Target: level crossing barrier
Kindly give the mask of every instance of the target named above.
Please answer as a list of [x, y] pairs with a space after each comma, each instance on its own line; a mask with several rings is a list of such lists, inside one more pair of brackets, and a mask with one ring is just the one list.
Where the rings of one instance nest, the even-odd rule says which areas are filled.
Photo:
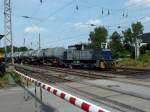
[[56, 96], [60, 97], [60, 98], [65, 100], [71, 104], [72, 104], [78, 107], [87, 112], [111, 112], [101, 107], [86, 101], [70, 94], [57, 88], [50, 85], [44, 83], [40, 81], [38, 81], [38, 80], [28, 76], [16, 70], [14, 70], [15, 73], [23, 77], [25, 81], [26, 80], [29, 81], [35, 84], [35, 85], [40, 87], [53, 94]]

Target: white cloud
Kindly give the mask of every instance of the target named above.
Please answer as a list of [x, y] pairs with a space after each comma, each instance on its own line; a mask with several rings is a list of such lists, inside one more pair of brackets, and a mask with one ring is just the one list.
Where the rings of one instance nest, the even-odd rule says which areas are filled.
[[150, 17], [148, 16], [144, 18], [143, 18], [141, 22], [144, 23], [150, 22]]
[[145, 7], [146, 6], [150, 6], [150, 0], [128, 0], [125, 5], [128, 6], [133, 7], [138, 6], [136, 7], [140, 6], [141, 8], [141, 5]]
[[74, 24], [75, 27], [80, 28], [84, 28], [88, 27], [92, 24], [96, 26], [98, 26], [102, 25], [102, 22], [101, 21], [97, 19], [93, 20], [91, 20], [93, 19], [89, 20], [86, 22], [79, 22]]
[[86, 27], [88, 25], [83, 24], [85, 23], [79, 22], [77, 23], [75, 23], [74, 26], [77, 27]]
[[44, 28], [43, 28], [36, 26], [29, 26], [31, 27], [26, 27], [24, 30], [24, 32], [31, 33], [37, 32], [41, 32], [44, 31]]

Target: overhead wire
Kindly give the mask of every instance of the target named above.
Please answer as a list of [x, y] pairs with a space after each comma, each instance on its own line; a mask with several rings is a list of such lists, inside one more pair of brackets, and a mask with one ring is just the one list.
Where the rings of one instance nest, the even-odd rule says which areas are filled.
[[78, 2], [79, 4], [78, 0], [76, 0], [76, 7], [75, 8], [78, 12], [79, 8], [79, 6]]
[[[74, 0], [70, 2], [59, 8], [50, 14], [45, 18], [43, 19], [39, 19], [32, 16], [31, 15], [30, 20], [34, 20], [39, 21], [39, 23], [35, 25], [38, 25], [45, 22], [52, 16], [53, 16], [66, 8], [71, 5], [72, 5], [73, 2], [74, 4]], [[39, 11], [35, 11], [32, 15], [33, 15]], [[22, 16], [17, 16], [20, 17]], [[40, 7], [41, 7], [41, 6], [40, 5]]]
[[[56, 10], [50, 14], [46, 17], [42, 19], [41, 19], [39, 24], [43, 24], [45, 22], [51, 17], [62, 11], [64, 9], [71, 5], [73, 5], [71, 4], [75, 1], [73, 0], [74, 1], [70, 2]], [[111, 9], [108, 10], [108, 15], [104, 15], [107, 16], [109, 15], [112, 14]], [[76, 4], [76, 10], [79, 10], [79, 6], [77, 1]], [[126, 10], [125, 8], [124, 10]], [[104, 9], [105, 9], [105, 8], [104, 7]], [[116, 8], [116, 10], [117, 10], [117, 9]], [[118, 11], [119, 11], [119, 10], [118, 9]], [[65, 39], [65, 38], [64, 37], [64, 39]]]
[[[116, 27], [116, 29], [119, 25], [121, 28], [125, 28], [130, 27], [126, 24], [130, 22], [131, 23], [138, 22], [139, 20], [139, 22], [146, 18], [146, 17], [150, 17], [150, 16], [144, 16], [142, 17], [141, 17], [137, 19], [129, 20], [131, 21], [122, 22], [116, 25], [117, 24], [113, 25], [112, 26], [112, 27]], [[145, 23], [149, 22], [147, 21], [143, 22]], [[130, 25], [131, 25], [131, 24], [130, 23]]]
[[[110, 15], [110, 11], [112, 16], [113, 12], [117, 13], [118, 13], [118, 12], [123, 14], [120, 15], [124, 18], [128, 18], [129, 16], [129, 10], [128, 12], [129, 8], [130, 8], [130, 9], [138, 6], [142, 6], [143, 4], [136, 3], [125, 6], [126, 7], [115, 9], [117, 8], [110, 8], [102, 6], [101, 6], [94, 4], [89, 3], [87, 0], [85, 1], [82, 0], [82, 3], [85, 3], [81, 5], [83, 6], [87, 6], [89, 8], [97, 8], [101, 10], [102, 15], [104, 15], [104, 17], [107, 17], [107, 15], [109, 16]], [[107, 13], [107, 12], [108, 10], [108, 14], [105, 14]], [[86, 5], [89, 4], [91, 5]]]
[[[144, 5], [142, 4], [141, 4], [138, 2], [131, 4], [125, 6], [121, 8], [112, 8], [108, 7], [100, 6], [96, 4], [92, 4], [89, 2], [87, 1], [89, 0], [81, 0], [82, 3], [87, 3], [85, 4], [90, 7], [93, 8], [99, 8], [103, 9], [101, 8], [105, 9], [109, 9], [113, 11], [118, 11], [125, 10], [129, 8], [135, 8], [133, 7]], [[144, 2], [147, 3], [148, 3], [148, 1]], [[90, 4], [91, 5], [88, 5], [86, 4]], [[93, 1], [92, 0], [92, 2], [93, 2]]]
[[73, 1], [74, 2], [74, 0], [70, 2], [61, 7], [48, 15], [48, 16], [42, 19], [41, 18], [40, 24], [43, 24], [45, 22], [51, 17], [55, 15], [63, 10], [69, 6], [72, 5]]
[[75, 35], [71, 36], [73, 35], [69, 36], [68, 36], [64, 38], [59, 39], [52, 41], [47, 42], [50, 43], [55, 43], [59, 41], [59, 42], [72, 40], [73, 39], [77, 39], [73, 37], [78, 37], [79, 40], [79, 36], [80, 37], [84, 36], [84, 39], [86, 35], [87, 37], [87, 33], [83, 33], [81, 34]]
[[[62, 7], [58, 9], [52, 13], [46, 18], [42, 20], [44, 22], [45, 21], [52, 16], [53, 16], [60, 11], [61, 11], [71, 5], [73, 5], [71, 4], [75, 1], [73, 1], [68, 3]], [[40, 20], [40, 22], [41, 22], [41, 21]]]
[[[39, 21], [41, 22], [39, 23], [43, 23], [45, 21], [49, 18], [54, 15], [58, 12], [65, 8], [69, 5], [71, 5], [69, 4], [73, 2], [71, 2], [67, 4], [59, 9], [55, 11], [45, 18], [43, 20], [42, 18], [42, 22], [41, 21], [40, 19]], [[108, 15], [110, 15], [110, 10], [108, 10]], [[126, 17], [128, 17], [128, 14], [126, 14]], [[103, 16], [106, 17], [107, 17], [107, 15]], [[75, 1], [78, 2], [77, 0]], [[33, 19], [35, 19], [34, 17]], [[129, 6], [128, 5], [128, 7], [129, 7]], [[125, 17], [125, 14], [124, 15]]]

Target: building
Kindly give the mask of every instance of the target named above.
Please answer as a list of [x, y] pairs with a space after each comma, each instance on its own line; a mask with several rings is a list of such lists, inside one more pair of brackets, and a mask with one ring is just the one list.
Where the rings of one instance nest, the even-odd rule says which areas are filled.
[[142, 43], [150, 43], [150, 31], [149, 33], [145, 33], [139, 36], [139, 37], [142, 41]]

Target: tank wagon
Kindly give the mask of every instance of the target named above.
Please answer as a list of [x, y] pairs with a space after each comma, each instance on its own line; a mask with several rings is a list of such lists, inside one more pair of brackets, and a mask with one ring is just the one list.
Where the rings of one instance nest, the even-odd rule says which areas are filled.
[[61, 62], [62, 61], [64, 56], [65, 48], [59, 47], [55, 48], [50, 48], [46, 49], [43, 51], [44, 63], [49, 63], [53, 65], [54, 66], [61, 66], [62, 65]]
[[33, 50], [28, 50], [30, 51], [20, 52], [19, 58], [18, 56], [15, 61], [22, 61], [24, 63], [30, 63], [32, 59], [32, 53], [35, 51]]
[[34, 50], [23, 52], [18, 52], [14, 53], [13, 57], [14, 57], [15, 62], [23, 63], [46, 64], [54, 66], [68, 67], [70, 68], [75, 67], [92, 68], [110, 69], [114, 67], [114, 62], [112, 59], [111, 55], [111, 51], [108, 49], [85, 49], [83, 48], [79, 49], [73, 46], [72, 47], [68, 47], [68, 49], [62, 48], [63, 47], [50, 48], [38, 50]]

